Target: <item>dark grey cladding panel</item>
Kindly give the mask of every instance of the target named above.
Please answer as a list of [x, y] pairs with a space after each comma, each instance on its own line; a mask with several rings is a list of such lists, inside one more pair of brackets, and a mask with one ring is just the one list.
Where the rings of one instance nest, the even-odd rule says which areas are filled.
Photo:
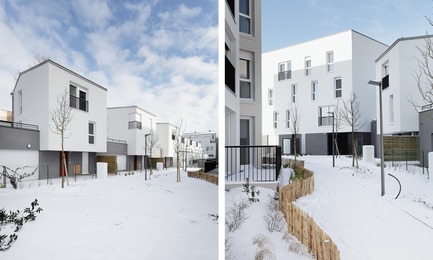
[[126, 155], [127, 153], [127, 145], [126, 143], [108, 142], [107, 143], [107, 154], [120, 155]]
[[305, 140], [306, 144], [306, 152], [307, 154], [316, 155], [327, 155], [328, 153], [328, 139], [327, 134], [321, 133], [318, 133], [314, 134], [306, 134]]
[[18, 128], [4, 127], [0, 126], [0, 149], [11, 150], [39, 150], [40, 145], [40, 141], [39, 139], [40, 135], [39, 131], [33, 130], [22, 129]]

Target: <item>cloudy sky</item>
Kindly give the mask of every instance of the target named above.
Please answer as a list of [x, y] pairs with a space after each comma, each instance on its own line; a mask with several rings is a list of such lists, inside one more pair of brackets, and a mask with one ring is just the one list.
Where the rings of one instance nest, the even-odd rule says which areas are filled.
[[352, 29], [384, 43], [390, 46], [398, 37], [404, 37], [424, 35], [428, 32], [433, 35], [433, 29], [424, 16], [433, 18], [433, 0], [365, 0], [359, 1], [337, 0], [298, 0], [294, 1], [280, 0], [262, 0], [262, 23], [263, 51], [265, 52], [281, 48]]
[[218, 68], [217, 63], [218, 29], [217, 25], [218, 11], [218, 0], [131, 0], [127, 1], [107, 0], [56, 0], [25, 1], [21, 0], [0, 0], [0, 109], [12, 110], [10, 93], [13, 89], [18, 73], [38, 63], [34, 57], [46, 57], [92, 80], [108, 89], [108, 106], [136, 105], [157, 115], [157, 121], [175, 123], [183, 118], [187, 125], [187, 131], [200, 131], [217, 130], [218, 102], [217, 91]]

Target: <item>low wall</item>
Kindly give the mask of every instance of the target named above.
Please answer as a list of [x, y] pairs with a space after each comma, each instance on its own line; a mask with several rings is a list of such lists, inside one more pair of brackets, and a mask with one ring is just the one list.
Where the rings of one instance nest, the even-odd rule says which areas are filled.
[[188, 171], [187, 173], [188, 177], [192, 178], [196, 178], [201, 179], [214, 184], [218, 185], [218, 175], [214, 175], [202, 172], [203, 171]]
[[307, 247], [308, 251], [312, 254], [319, 260], [340, 260], [340, 254], [338, 248], [332, 240], [314, 221], [310, 216], [292, 203], [299, 198], [311, 194], [314, 190], [314, 172], [305, 169], [304, 175], [304, 179], [298, 180], [294, 180], [291, 184], [281, 187], [279, 191], [279, 200], [280, 210], [283, 214], [288, 226], [288, 232], [292, 234], [303, 244]]

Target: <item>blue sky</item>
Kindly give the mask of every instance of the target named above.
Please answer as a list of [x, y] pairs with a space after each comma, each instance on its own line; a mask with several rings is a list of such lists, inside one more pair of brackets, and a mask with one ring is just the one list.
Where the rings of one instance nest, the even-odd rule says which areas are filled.
[[108, 89], [108, 106], [137, 105], [157, 115], [157, 121], [175, 123], [181, 118], [187, 123], [187, 131], [200, 131], [217, 130], [217, 115], [218, 99], [217, 95], [218, 69], [217, 43], [218, 35], [218, 0], [131, 0], [127, 1], [107, 0], [62, 0], [58, 1], [46, 0], [31, 1], [17, 0], [0, 0], [0, 108], [11, 110], [10, 93], [13, 89], [18, 73], [38, 63], [34, 57], [46, 57], [83, 75]]
[[367, 0], [357, 1], [335, 0], [262, 0], [262, 46], [263, 52], [274, 50], [351, 29], [355, 30], [390, 46], [397, 38], [422, 35], [428, 33], [433, 34], [433, 29], [424, 16], [433, 18], [433, 1], [429, 0]]

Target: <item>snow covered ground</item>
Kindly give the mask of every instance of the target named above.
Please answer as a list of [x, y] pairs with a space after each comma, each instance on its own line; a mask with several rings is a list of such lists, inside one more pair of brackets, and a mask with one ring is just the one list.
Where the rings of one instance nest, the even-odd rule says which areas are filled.
[[105, 179], [92, 179], [82, 176], [75, 181], [70, 178], [70, 185], [61, 190], [59, 179], [53, 180], [53, 185], [47, 185], [46, 180], [26, 182], [17, 190], [13, 190], [10, 184], [7, 189], [0, 189], [0, 208], [23, 211], [36, 197], [43, 211], [37, 215], [36, 221], [26, 223], [18, 234], [18, 239], [9, 250], [0, 253], [0, 259], [75, 259], [187, 259], [218, 259], [218, 220], [213, 216], [218, 214], [218, 186], [200, 180], [188, 178], [183, 171], [181, 183], [176, 183], [175, 169], [154, 172], [150, 180], [145, 181], [144, 173], [137, 173], [130, 175], [109, 176]]
[[[308, 156], [299, 158], [305, 161], [305, 167], [315, 172], [315, 190], [313, 194], [298, 199], [295, 203], [308, 213], [332, 238], [340, 250], [341, 258], [354, 260], [361, 259], [433, 259], [433, 179], [427, 180], [427, 174], [406, 172], [403, 168], [397, 169], [385, 168], [385, 196], [380, 196], [380, 167], [374, 164], [365, 164], [360, 162], [360, 169], [351, 168], [352, 158], [343, 157], [336, 159], [336, 167], [332, 169], [332, 157]], [[398, 199], [394, 199], [398, 192], [398, 182], [387, 174], [394, 174], [400, 181], [402, 185], [402, 190]]]
[[[391, 259], [395, 260], [404, 259], [433, 259], [433, 180], [427, 179], [427, 175], [418, 170], [413, 173], [405, 171], [405, 167], [395, 168], [385, 168], [386, 196], [380, 196], [380, 167], [374, 164], [365, 164], [360, 161], [360, 169], [353, 168], [351, 158], [345, 157], [337, 158], [336, 167], [332, 169], [332, 156], [302, 156], [299, 160], [305, 160], [305, 167], [315, 172], [315, 191], [310, 195], [298, 199], [295, 203], [310, 215], [332, 238], [340, 250], [341, 259], [355, 260], [360, 259]], [[238, 230], [227, 234], [230, 239], [230, 254], [234, 259], [241, 260], [253, 259], [260, 247], [253, 243], [253, 239], [258, 233], [270, 238], [270, 249], [277, 259], [312, 259], [308, 256], [303, 256], [290, 252], [289, 248], [295, 248], [302, 252], [293, 240], [287, 242], [283, 239], [284, 231], [270, 233], [266, 228], [266, 224], [264, 220], [267, 210], [268, 197], [273, 195], [274, 191], [258, 187], [260, 191], [260, 202], [252, 203], [246, 210], [248, 217]], [[242, 188], [235, 188], [226, 193], [226, 209], [235, 202], [247, 199], [246, 193], [242, 192]], [[398, 199], [394, 199], [398, 192], [398, 182], [387, 173], [395, 175], [402, 182], [402, 190]], [[287, 176], [290, 172], [285, 169], [282, 177], [287, 183]]]

